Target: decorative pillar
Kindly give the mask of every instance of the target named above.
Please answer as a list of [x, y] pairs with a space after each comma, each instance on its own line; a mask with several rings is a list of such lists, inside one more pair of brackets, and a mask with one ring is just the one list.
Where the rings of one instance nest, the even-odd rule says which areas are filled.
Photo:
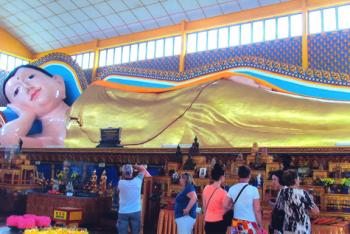
[[308, 36], [309, 32], [308, 21], [308, 15], [307, 0], [303, 0], [302, 5], [303, 26], [302, 41], [302, 65], [303, 69], [307, 69], [309, 67], [308, 54]]
[[185, 67], [185, 63], [186, 51], [187, 42], [186, 29], [187, 21], [183, 20], [180, 25], [181, 29], [182, 42], [180, 58], [179, 65], [179, 72], [183, 72]]
[[94, 48], [95, 55], [94, 58], [94, 63], [92, 71], [92, 77], [91, 82], [96, 81], [96, 72], [99, 65], [99, 47], [98, 49], [99, 44], [99, 40], [96, 40]]

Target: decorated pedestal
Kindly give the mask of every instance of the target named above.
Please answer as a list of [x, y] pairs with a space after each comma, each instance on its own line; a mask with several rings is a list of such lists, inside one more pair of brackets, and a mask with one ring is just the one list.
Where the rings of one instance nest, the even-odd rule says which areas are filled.
[[53, 213], [53, 219], [56, 223], [56, 225], [63, 224], [68, 227], [79, 227], [80, 223], [82, 222], [83, 216], [83, 211], [81, 208], [69, 207], [57, 207], [59, 208], [54, 208]]
[[[62, 195], [54, 195], [38, 193], [29, 193], [27, 199], [27, 212], [37, 215], [44, 215], [49, 216], [53, 218], [54, 211], [60, 211], [57, 207], [72, 207], [80, 209], [82, 211], [83, 215], [79, 222], [82, 224], [88, 224], [90, 225], [97, 224], [100, 220], [102, 216], [110, 211], [112, 206], [112, 202], [110, 197], [69, 197]], [[68, 212], [72, 212], [75, 210], [65, 210], [66, 213], [60, 212], [56, 212], [57, 217], [59, 221], [62, 221], [62, 218], [67, 221], [71, 220]], [[78, 213], [74, 213], [73, 217], [77, 218]]]

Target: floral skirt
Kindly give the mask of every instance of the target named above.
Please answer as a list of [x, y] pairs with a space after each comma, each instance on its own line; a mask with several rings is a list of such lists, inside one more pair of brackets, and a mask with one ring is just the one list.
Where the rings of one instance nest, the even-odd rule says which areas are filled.
[[254, 222], [252, 222], [244, 220], [233, 219], [232, 222], [230, 234], [256, 234], [260, 233], [257, 231], [259, 230], [258, 225]]

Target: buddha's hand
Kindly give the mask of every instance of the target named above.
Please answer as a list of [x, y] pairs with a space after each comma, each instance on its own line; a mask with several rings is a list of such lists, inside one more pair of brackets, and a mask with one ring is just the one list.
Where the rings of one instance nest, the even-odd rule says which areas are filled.
[[31, 110], [27, 110], [22, 108], [18, 108], [17, 105], [8, 104], [8, 107], [12, 109], [19, 117], [16, 119], [12, 121], [8, 122], [1, 128], [0, 135], [0, 145], [3, 146], [18, 145], [21, 137], [25, 137], [27, 135], [31, 128], [33, 124], [36, 117], [36, 116]]
[[15, 146], [19, 145], [20, 139], [20, 138], [16, 132], [7, 133], [7, 131], [5, 131], [4, 126], [1, 130], [0, 137], [0, 146], [2, 147]]
[[25, 120], [30, 127], [31, 127], [33, 123], [36, 118], [36, 114], [29, 108], [22, 107], [17, 105], [9, 104], [6, 106], [11, 109], [19, 116], [18, 119], [23, 120]]

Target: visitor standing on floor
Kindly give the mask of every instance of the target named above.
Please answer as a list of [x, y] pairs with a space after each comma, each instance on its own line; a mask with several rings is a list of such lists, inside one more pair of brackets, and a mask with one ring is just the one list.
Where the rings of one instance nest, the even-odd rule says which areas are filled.
[[[271, 172], [271, 190], [275, 191], [273, 195], [271, 191], [272, 198], [271, 196], [267, 196], [268, 200], [266, 201], [268, 202], [270, 206], [274, 207], [275, 206], [278, 195], [281, 189], [285, 187], [282, 180], [283, 176], [283, 171], [281, 170], [278, 170]], [[277, 196], [276, 194], [277, 192]]]
[[238, 171], [239, 183], [234, 185], [230, 188], [227, 196], [225, 199], [225, 209], [233, 209], [234, 212], [232, 224], [232, 228], [236, 229], [238, 231], [242, 231], [253, 232], [257, 231], [262, 230], [262, 218], [260, 202], [260, 196], [257, 188], [253, 186], [248, 184], [250, 179], [251, 175], [250, 169], [246, 166], [241, 166]]
[[315, 214], [313, 215], [319, 214], [319, 209], [308, 192], [304, 190], [299, 187], [300, 181], [298, 174], [295, 170], [288, 170], [283, 173], [283, 182], [286, 187], [281, 189], [275, 207], [280, 210], [284, 211], [283, 231], [280, 233], [289, 234], [295, 233], [306, 234], [311, 234], [311, 225], [310, 218], [308, 213]]
[[283, 171], [281, 170], [276, 170], [278, 171], [273, 171], [271, 174], [272, 182], [272, 186], [273, 190], [278, 192], [276, 199], [272, 199], [268, 201], [270, 205], [271, 205], [273, 209], [271, 215], [271, 221], [269, 227], [269, 234], [271, 234], [282, 233], [283, 231], [284, 211], [277, 208], [275, 205], [278, 198], [279, 193], [282, 188], [284, 188], [283, 179]]
[[[149, 177], [151, 176], [147, 170], [142, 166], [133, 165], [127, 164], [122, 167], [122, 175], [123, 179], [120, 180], [118, 184], [119, 200], [119, 208], [117, 226], [119, 234], [128, 234], [129, 225], [130, 226], [132, 234], [139, 234], [141, 230], [141, 190], [144, 177]], [[139, 172], [133, 179], [133, 173], [134, 169]]]
[[205, 224], [205, 230], [206, 234], [225, 234], [227, 230], [227, 227], [224, 222], [223, 216], [225, 212], [224, 203], [225, 199], [227, 196], [227, 192], [223, 189], [221, 187], [225, 180], [225, 173], [223, 169], [219, 164], [215, 164], [211, 172], [211, 177], [214, 182], [211, 184], [206, 186], [203, 191], [202, 195], [203, 199], [203, 208]]
[[184, 189], [176, 196], [175, 203], [175, 221], [177, 225], [178, 234], [191, 234], [196, 220], [197, 199], [197, 195], [193, 183], [193, 179], [192, 175], [188, 173], [183, 173], [180, 178], [180, 184]]

